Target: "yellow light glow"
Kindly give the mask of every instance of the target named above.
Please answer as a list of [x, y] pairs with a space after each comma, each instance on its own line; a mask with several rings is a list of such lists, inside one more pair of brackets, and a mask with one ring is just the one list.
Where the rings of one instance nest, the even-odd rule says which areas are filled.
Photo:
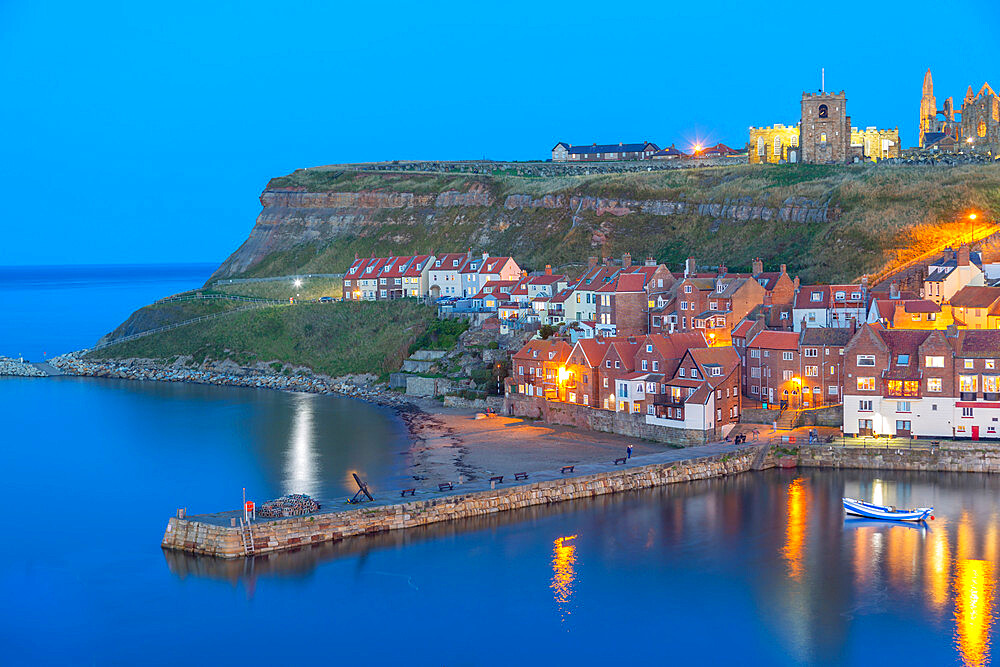
[[552, 564], [553, 576], [551, 580], [550, 587], [553, 591], [555, 601], [559, 609], [562, 620], [570, 613], [566, 607], [570, 601], [573, 593], [573, 585], [576, 577], [575, 570], [575, 544], [565, 544], [576, 539], [577, 535], [557, 538], [554, 542], [554, 547], [552, 555]]
[[993, 596], [995, 584], [989, 563], [983, 560], [972, 560], [962, 559], [956, 564], [955, 591], [955, 600], [956, 642], [965, 665], [983, 665], [989, 663], [990, 635], [992, 620]]
[[700, 144], [696, 144], [694, 147], [695, 152], [698, 152], [702, 150], [702, 146]]
[[569, 370], [564, 366], [560, 366], [557, 372], [559, 384], [565, 384], [569, 375]]
[[977, 214], [973, 213], [969, 215], [969, 219], [972, 220], [976, 220], [977, 218]]
[[943, 611], [948, 601], [948, 593], [950, 578], [950, 553], [947, 528], [947, 518], [941, 517], [936, 523], [933, 530], [929, 532], [928, 538], [925, 544], [925, 557], [924, 574], [931, 604], [937, 612]]
[[786, 540], [781, 553], [788, 563], [789, 576], [793, 579], [800, 580], [804, 570], [803, 558], [807, 525], [807, 508], [808, 504], [807, 491], [802, 478], [797, 478], [790, 483], [788, 488]]
[[797, 384], [795, 385], [801, 384], [801, 379], [797, 376], [796, 376], [792, 378], [793, 383]]

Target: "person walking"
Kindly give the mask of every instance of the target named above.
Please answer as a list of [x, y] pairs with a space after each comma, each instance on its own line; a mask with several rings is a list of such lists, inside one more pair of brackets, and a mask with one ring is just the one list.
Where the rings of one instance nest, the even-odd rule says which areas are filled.
[[627, 446], [627, 454], [626, 458], [629, 459], [631, 458], [633, 447], [631, 444]]

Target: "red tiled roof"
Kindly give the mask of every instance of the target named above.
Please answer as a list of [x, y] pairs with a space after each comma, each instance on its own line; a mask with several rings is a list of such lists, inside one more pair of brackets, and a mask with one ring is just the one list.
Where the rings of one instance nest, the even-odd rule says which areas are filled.
[[756, 324], [752, 321], [744, 319], [732, 330], [731, 335], [733, 337], [745, 337], [749, 330]]
[[989, 307], [1000, 298], [1000, 287], [976, 286], [965, 286], [951, 297], [949, 303], [954, 307], [962, 307], [985, 308]]
[[766, 349], [787, 350], [798, 350], [799, 333], [784, 331], [774, 331], [766, 330], [760, 332], [748, 343], [747, 347]]
[[932, 301], [926, 300], [908, 300], [903, 302], [904, 306], [904, 312], [911, 313], [934, 313], [941, 312], [941, 308], [940, 305]]
[[1000, 358], [1000, 330], [960, 330], [955, 345], [956, 355], [964, 357]]

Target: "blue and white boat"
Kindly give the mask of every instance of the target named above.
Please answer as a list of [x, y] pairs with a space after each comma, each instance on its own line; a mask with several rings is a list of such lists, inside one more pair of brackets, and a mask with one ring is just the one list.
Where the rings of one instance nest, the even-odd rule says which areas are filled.
[[873, 519], [901, 521], [924, 521], [928, 518], [933, 519], [933, 507], [906, 509], [898, 509], [892, 506], [880, 506], [860, 500], [843, 497], [843, 506], [846, 513]]

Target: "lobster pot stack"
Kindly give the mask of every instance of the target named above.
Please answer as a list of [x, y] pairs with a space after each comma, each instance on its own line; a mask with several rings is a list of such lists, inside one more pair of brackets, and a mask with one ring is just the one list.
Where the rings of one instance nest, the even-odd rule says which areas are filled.
[[308, 495], [302, 494], [290, 494], [279, 498], [264, 502], [257, 511], [257, 515], [268, 518], [277, 518], [307, 515], [320, 510], [320, 505]]

